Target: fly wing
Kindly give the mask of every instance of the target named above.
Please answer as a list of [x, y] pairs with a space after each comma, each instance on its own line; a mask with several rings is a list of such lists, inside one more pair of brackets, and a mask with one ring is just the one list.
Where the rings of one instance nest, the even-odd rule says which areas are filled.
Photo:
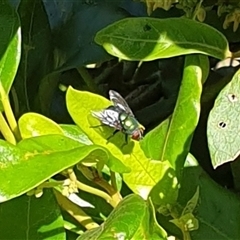
[[113, 90], [110, 90], [109, 93], [110, 100], [113, 102], [114, 106], [118, 107], [131, 116], [135, 117], [134, 116], [134, 115], [127, 103], [124, 99], [120, 94]]
[[119, 113], [113, 110], [109, 109], [103, 109], [105, 110], [97, 111], [91, 111], [92, 116], [96, 117], [98, 119], [104, 124], [119, 130], [121, 130], [121, 126], [119, 120]]

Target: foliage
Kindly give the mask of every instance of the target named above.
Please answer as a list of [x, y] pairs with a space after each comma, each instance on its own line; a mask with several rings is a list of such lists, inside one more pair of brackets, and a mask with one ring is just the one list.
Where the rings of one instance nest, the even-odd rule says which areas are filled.
[[[184, 239], [240, 239], [239, 216], [240, 201], [236, 195], [212, 180], [203, 168], [210, 173], [203, 163], [203, 159], [216, 168], [237, 158], [239, 154], [238, 134], [239, 84], [239, 70], [227, 80], [211, 81], [211, 59], [217, 60], [238, 56], [239, 52], [231, 52], [231, 42], [239, 41], [239, 35], [225, 28], [230, 22], [234, 22], [233, 31], [239, 32], [236, 14], [238, 5], [223, 9], [224, 3], [206, 5], [206, 1], [146, 1], [146, 4], [129, 0], [115, 1], [60, 1], [26, 0], [16, 1], [0, 0], [0, 27], [1, 31], [0, 52], [0, 131], [2, 135], [0, 142], [0, 239], [166, 239], [171, 235]], [[122, 92], [139, 121], [147, 128], [143, 140], [135, 141], [129, 137], [126, 145], [124, 133], [120, 132], [109, 139], [115, 129], [103, 125], [91, 114], [92, 110], [102, 110], [114, 104], [105, 97], [109, 89], [116, 89]], [[232, 166], [234, 188], [238, 191], [238, 165]], [[209, 18], [217, 15], [226, 17], [219, 20]], [[205, 20], [206, 24], [196, 20]], [[116, 57], [122, 60], [117, 63]]]

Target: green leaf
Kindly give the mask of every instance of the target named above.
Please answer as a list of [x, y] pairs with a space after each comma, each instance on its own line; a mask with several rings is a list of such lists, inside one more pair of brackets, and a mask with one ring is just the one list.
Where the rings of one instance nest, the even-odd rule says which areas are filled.
[[176, 218], [169, 221], [173, 223], [185, 233], [185, 235], [189, 235], [189, 231], [197, 230], [199, 228], [199, 224], [197, 219], [196, 219], [192, 213], [188, 213], [184, 215], [177, 219]]
[[0, 163], [0, 202], [2, 202], [18, 196], [34, 188], [56, 174], [76, 164], [81, 161], [88, 162], [101, 162], [108, 165], [109, 168], [115, 170], [115, 168], [121, 173], [128, 171], [128, 169], [119, 161], [115, 158], [105, 149], [99, 146], [93, 145], [88, 145], [90, 146], [80, 144], [79, 142], [61, 135], [50, 135], [46, 136], [42, 136], [22, 140], [16, 147], [0, 139], [0, 152], [1, 156]]
[[0, 52], [0, 80], [3, 87], [7, 95], [9, 92], [15, 77], [18, 67], [20, 59], [21, 53], [21, 32], [19, 19], [17, 14], [14, 9], [9, 5], [8, 5], [7, 1], [2, 0], [0, 3], [0, 27], [1, 31]]
[[186, 56], [184, 69], [183, 78], [179, 92], [179, 94], [173, 114], [160, 125], [146, 135], [142, 142], [142, 146], [145, 151], [146, 155], [152, 159], [159, 160], [163, 163], [168, 162], [171, 167], [165, 173], [165, 177], [155, 185], [150, 194], [151, 197], [154, 203], [162, 204], [162, 193], [166, 192], [168, 204], [173, 204], [176, 200], [178, 192], [177, 186], [182, 173], [182, 169], [190, 148], [192, 135], [197, 125], [200, 114], [200, 102], [202, 87], [202, 82], [205, 76], [204, 72], [208, 70], [208, 60], [205, 56], [195, 55], [190, 56]]
[[34, 113], [27, 113], [23, 115], [22, 115], [18, 122], [20, 132], [23, 139], [39, 136], [53, 134], [63, 134], [63, 131], [59, 125], [50, 119], [40, 114]]
[[58, 72], [53, 72], [44, 76], [41, 80], [39, 87], [38, 93], [39, 93], [40, 108], [42, 113], [47, 116], [50, 116], [51, 105], [54, 98], [54, 95], [59, 84], [59, 80], [62, 73], [60, 71]]
[[175, 171], [179, 177], [191, 144], [192, 135], [198, 123], [200, 112], [200, 99], [201, 97], [203, 76], [206, 76], [205, 72], [208, 71], [208, 60], [205, 56], [199, 55], [186, 56], [183, 77], [183, 78], [175, 108], [173, 114], [160, 125], [146, 135], [142, 143], [143, 148], [148, 156], [154, 159], [163, 161], [168, 160]]
[[216, 183], [199, 167], [190, 167], [184, 168], [182, 186], [179, 192], [178, 204], [183, 209], [186, 204], [196, 191], [196, 188], [199, 187], [199, 200], [195, 210], [194, 211], [194, 216], [198, 219], [199, 227], [197, 231], [191, 231], [190, 234], [192, 240], [199, 239], [232, 239], [230, 240], [240, 239], [240, 234], [239, 227], [240, 217], [239, 213], [240, 209], [240, 200], [236, 195], [225, 188], [220, 186]]
[[231, 56], [226, 38], [217, 30], [205, 24], [188, 19], [180, 18], [157, 19], [143, 17], [145, 18], [126, 18], [110, 25], [98, 32], [95, 38], [96, 42], [104, 47], [106, 51], [112, 55], [125, 60], [148, 61], [155, 60], [161, 58], [168, 58], [176, 56], [197, 53], [208, 55], [221, 59]]
[[199, 224], [198, 220], [194, 217], [193, 212], [195, 209], [199, 200], [199, 187], [197, 187], [197, 190], [194, 195], [187, 203], [182, 212], [180, 217], [176, 218], [176, 217], [172, 220], [169, 221], [173, 223], [179, 228], [180, 228], [184, 236], [185, 234], [186, 236], [186, 232], [197, 230], [199, 226]]
[[[97, 4], [82, 4], [82, 2], [76, 1], [64, 1], [60, 3], [52, 1], [45, 2], [49, 16], [50, 22], [54, 26], [53, 37], [56, 45], [55, 54], [58, 60], [57, 64], [58, 70], [63, 71], [69, 69], [76, 68], [90, 63], [94, 63], [108, 60], [112, 58], [99, 46], [93, 42], [93, 38], [98, 31], [107, 25], [111, 23], [127, 16], [126, 11], [119, 11], [119, 7], [115, 5], [115, 1], [112, 1], [107, 4], [101, 1], [97, 2]], [[117, 1], [116, 5], [118, 5]]]
[[76, 125], [74, 125], [60, 124], [61, 129], [62, 128], [64, 136], [66, 136], [80, 142], [81, 143], [87, 145], [91, 145], [92, 143], [84, 132]]
[[[41, 111], [45, 116], [50, 116], [50, 106], [59, 81], [60, 77], [64, 71], [75, 68], [79, 68], [88, 64], [99, 63], [112, 59], [112, 57], [100, 46], [93, 41], [94, 36], [100, 29], [113, 22], [123, 18], [129, 14], [125, 11], [119, 11], [121, 2], [117, 1], [112, 1], [106, 4], [102, 1], [98, 1], [96, 4], [88, 2], [84, 4], [80, 1], [44, 1], [45, 8], [49, 17], [48, 20], [53, 30], [51, 33], [54, 44], [56, 45], [54, 49], [54, 56], [56, 60], [55, 65], [57, 69], [42, 78], [39, 89], [39, 95]], [[45, 37], [44, 41], [52, 42], [48, 38], [49, 37]], [[34, 9], [38, 10], [38, 6]]]
[[108, 218], [100, 227], [86, 232], [78, 238], [78, 240], [85, 239], [119, 239], [167, 239], [167, 234], [159, 225], [158, 228], [154, 228], [154, 223], [152, 220], [152, 213], [153, 215], [152, 207], [140, 197], [136, 195], [130, 195], [122, 200], [119, 204], [109, 216]]
[[235, 74], [231, 82], [227, 84], [224, 88], [219, 94], [215, 101], [214, 106], [209, 115], [207, 126], [207, 131], [208, 145], [212, 164], [214, 168], [216, 168], [221, 165], [227, 162], [233, 161], [239, 154], [240, 149], [239, 144], [240, 139], [239, 130], [240, 123], [239, 121], [240, 99], [240, 69]]
[[[86, 134], [93, 143], [108, 149], [114, 157], [120, 160], [125, 165], [131, 169], [131, 172], [123, 175], [123, 179], [133, 192], [139, 194], [145, 199], [147, 198], [149, 193], [154, 186], [159, 182], [159, 186], [157, 194], [158, 203], [165, 203], [174, 202], [176, 197], [169, 194], [170, 190], [176, 191], [177, 187], [176, 184], [176, 180], [174, 177], [173, 169], [171, 169], [168, 161], [162, 162], [147, 158], [142, 150], [138, 141], [130, 140], [127, 146], [121, 147], [125, 141], [124, 136], [121, 132], [117, 134], [107, 143], [107, 139], [115, 129], [105, 126], [94, 128], [92, 127], [100, 125], [99, 121], [91, 115], [91, 110], [99, 110], [107, 107], [112, 104], [110, 101], [98, 95], [88, 92], [74, 90], [74, 89], [70, 87], [67, 92], [67, 107], [72, 118], [77, 124]], [[154, 198], [152, 202], [155, 202]]]
[[54, 66], [53, 59], [53, 52], [52, 33], [49, 24], [49, 20], [42, 0], [22, 0], [18, 8], [18, 12], [21, 20], [22, 40], [22, 53], [21, 60], [15, 83], [15, 86], [17, 90], [17, 96], [20, 103], [19, 106], [20, 115], [28, 111], [33, 108], [39, 112], [39, 104], [36, 100], [40, 81], [46, 74], [53, 70]]
[[0, 223], [1, 240], [12, 239], [54, 239], [58, 240], [66, 238], [65, 230], [63, 226], [64, 223], [62, 217], [61, 212], [53, 194], [51, 190], [45, 190], [43, 196], [38, 199], [33, 196], [30, 197], [26, 195], [20, 197], [4, 203], [0, 203], [0, 210], [1, 214]]
[[182, 214], [181, 215], [183, 216], [187, 214], [192, 213], [195, 209], [199, 200], [199, 187], [197, 187], [197, 189], [195, 193], [191, 199], [189, 200], [187, 204], [183, 210]]
[[[110, 142], [106, 144], [107, 140], [105, 139], [112, 134], [113, 130], [112, 128], [106, 127], [92, 128], [100, 124], [98, 120], [91, 115], [91, 110], [97, 110], [102, 109], [107, 107], [111, 104], [109, 100], [89, 92], [79, 91], [75, 90], [70, 87], [67, 92], [67, 97], [66, 95], [67, 103], [67, 107], [70, 114], [73, 119], [82, 130], [86, 133], [90, 140], [96, 144], [101, 145], [108, 148], [114, 155], [120, 159], [123, 158], [123, 154], [121, 150], [118, 146], [122, 144], [121, 141], [119, 144], [119, 139], [122, 139], [124, 141], [123, 135], [122, 138], [116, 135], [118, 141], [118, 142], [114, 141], [114, 142]], [[115, 140], [116, 138], [112, 138]], [[132, 142], [131, 148], [133, 144]]]

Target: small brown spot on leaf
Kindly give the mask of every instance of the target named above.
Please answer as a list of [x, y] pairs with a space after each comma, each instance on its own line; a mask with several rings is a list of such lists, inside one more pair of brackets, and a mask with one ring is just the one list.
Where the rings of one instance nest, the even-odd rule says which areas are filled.
[[147, 24], [146, 24], [143, 29], [145, 30], [143, 31], [150, 31], [151, 29], [151, 27]]
[[224, 129], [228, 126], [227, 125], [225, 122], [221, 121], [222, 122], [219, 122], [218, 126], [220, 127], [218, 128]]
[[231, 102], [237, 102], [238, 100], [237, 96], [235, 95], [237, 94], [230, 94], [229, 93], [228, 98]]

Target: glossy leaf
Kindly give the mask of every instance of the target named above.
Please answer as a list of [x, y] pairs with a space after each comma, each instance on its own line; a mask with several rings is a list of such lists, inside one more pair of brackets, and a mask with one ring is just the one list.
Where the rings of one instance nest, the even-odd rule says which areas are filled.
[[65, 124], [59, 125], [50, 119], [40, 114], [36, 113], [27, 113], [23, 115], [22, 115], [18, 122], [18, 124], [20, 131], [21, 135], [23, 139], [33, 137], [46, 135], [55, 134], [61, 134], [74, 140], [78, 141], [83, 144], [89, 145], [93, 144], [92, 143], [79, 127], [75, 125], [69, 125]]
[[120, 203], [109, 216], [107, 220], [98, 228], [86, 232], [78, 238], [78, 240], [87, 239], [121, 239], [167, 239], [167, 234], [163, 229], [158, 226], [156, 229], [152, 220], [152, 213], [151, 206], [140, 197], [136, 195], [130, 195], [120, 202]]
[[94, 145], [83, 145], [72, 139], [59, 135], [50, 135], [38, 137], [30, 138], [23, 140], [15, 146], [12, 145], [2, 140], [0, 142], [0, 152], [1, 156], [0, 163], [0, 202], [2, 202], [18, 196], [32, 189], [63, 170], [76, 164], [80, 161], [91, 162], [101, 161], [109, 166], [109, 168], [115, 170], [114, 167], [121, 173], [128, 171], [128, 169], [119, 161], [112, 156], [108, 151], [101, 147]]
[[124, 135], [120, 132], [110, 139], [108, 143], [106, 139], [113, 133], [114, 129], [106, 126], [98, 127], [94, 127], [100, 124], [99, 120], [90, 115], [92, 110], [99, 110], [107, 107], [112, 104], [110, 101], [98, 95], [88, 92], [74, 90], [70, 87], [67, 92], [67, 106], [71, 116], [76, 123], [86, 134], [93, 143], [102, 146], [110, 151], [113, 156], [117, 158], [130, 168], [131, 172], [123, 175], [123, 179], [133, 192], [137, 193], [146, 199], [152, 188], [159, 182], [159, 186], [161, 186], [158, 193], [159, 194], [157, 199], [159, 203], [166, 203], [173, 202], [176, 196], [172, 197], [171, 191], [176, 192], [176, 183], [173, 172], [167, 161], [162, 162], [147, 158], [141, 148], [139, 142], [129, 139], [129, 143], [125, 146], [121, 147], [125, 142]]
[[1, 31], [0, 52], [0, 75], [1, 83], [7, 95], [9, 92], [15, 77], [18, 67], [20, 59], [21, 53], [21, 32], [19, 19], [15, 9], [8, 5], [7, 1], [4, 0], [0, 2], [0, 27]]
[[197, 125], [200, 113], [200, 101], [202, 89], [202, 83], [205, 79], [201, 79], [206, 76], [205, 72], [208, 71], [208, 61], [205, 56], [195, 55], [186, 57], [183, 75], [183, 78], [175, 108], [173, 114], [160, 125], [145, 136], [142, 144], [147, 156], [163, 161], [168, 160], [173, 168], [180, 174], [190, 147], [192, 135]]
[[78, 141], [83, 144], [87, 145], [91, 145], [92, 143], [84, 132], [76, 125], [70, 125], [64, 124], [60, 124], [61, 129], [62, 127], [63, 133], [64, 135], [77, 141]]
[[25, 195], [7, 202], [0, 204], [0, 210], [1, 214], [0, 223], [0, 233], [1, 231], [0, 240], [13, 239], [54, 239], [58, 240], [66, 238], [63, 219], [59, 207], [51, 190], [45, 190], [43, 195], [41, 198], [37, 198], [34, 196], [28, 197], [30, 196]]
[[212, 164], [214, 168], [215, 168], [227, 162], [232, 161], [239, 155], [240, 151], [239, 143], [240, 139], [239, 134], [239, 128], [240, 124], [239, 120], [240, 100], [240, 70], [238, 70], [234, 76], [231, 82], [227, 84], [224, 88], [219, 94], [215, 101], [214, 106], [209, 115], [207, 129], [208, 145], [210, 153]]
[[161, 58], [168, 58], [176, 56], [197, 53], [208, 55], [221, 59], [231, 56], [226, 38], [219, 32], [215, 29], [207, 25], [189, 19], [179, 18], [158, 19], [154, 18], [126, 18], [108, 26], [97, 33], [95, 40], [98, 44], [102, 45], [108, 53], [121, 59], [127, 60], [144, 61], [149, 61]]
[[54, 134], [63, 134], [63, 131], [60, 126], [50, 119], [44, 116], [37, 113], [27, 113], [23, 115], [22, 115], [18, 122], [20, 132], [23, 139], [28, 138], [45, 135]]

